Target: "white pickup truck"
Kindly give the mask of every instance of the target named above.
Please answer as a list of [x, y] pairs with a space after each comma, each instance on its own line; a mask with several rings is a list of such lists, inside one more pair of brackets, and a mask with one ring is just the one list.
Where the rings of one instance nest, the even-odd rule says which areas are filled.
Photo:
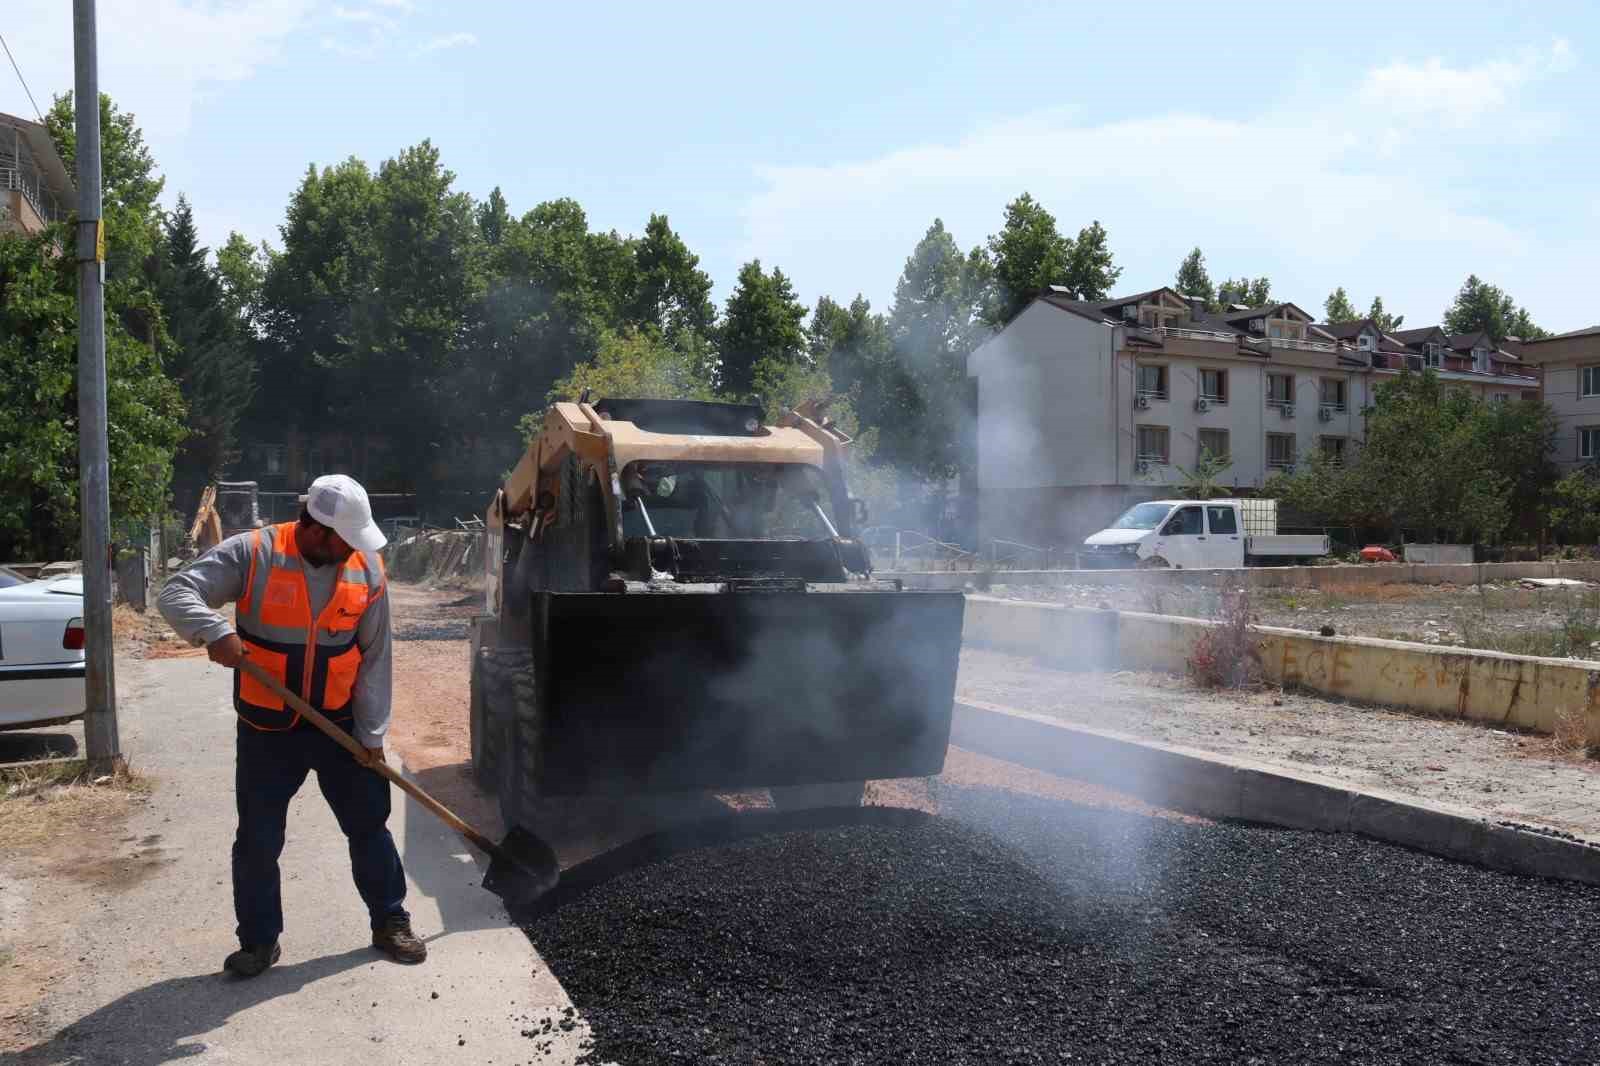
[[1214, 499], [1210, 500], [1157, 500], [1134, 505], [1109, 526], [1086, 539], [1080, 557], [1083, 565], [1108, 568], [1163, 567], [1192, 569], [1241, 567], [1251, 565], [1285, 565], [1329, 554], [1329, 538], [1325, 535], [1286, 535], [1277, 533], [1276, 499]]

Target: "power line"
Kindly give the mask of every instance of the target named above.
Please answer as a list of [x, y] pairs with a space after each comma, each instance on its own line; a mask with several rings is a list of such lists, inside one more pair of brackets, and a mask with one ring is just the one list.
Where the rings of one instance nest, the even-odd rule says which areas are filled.
[[0, 49], [4, 50], [28, 99], [34, 110], [39, 123], [43, 125], [45, 121], [31, 92], [9, 48], [4, 39], [3, 34], [0, 34]]

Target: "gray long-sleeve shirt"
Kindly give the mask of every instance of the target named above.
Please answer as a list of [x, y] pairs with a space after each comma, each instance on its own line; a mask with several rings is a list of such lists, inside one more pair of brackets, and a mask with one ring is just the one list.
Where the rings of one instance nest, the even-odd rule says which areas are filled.
[[[227, 539], [167, 580], [158, 598], [158, 610], [175, 631], [193, 645], [203, 645], [236, 631], [216, 609], [239, 599], [244, 593], [250, 565], [252, 534], [244, 533]], [[388, 595], [382, 595], [367, 607], [358, 624], [356, 641], [362, 655], [352, 695], [356, 739], [371, 749], [381, 746], [390, 721], [392, 686], [392, 652]], [[319, 617], [332, 595], [340, 568], [336, 565], [317, 567], [307, 565], [304, 570], [313, 618]]]

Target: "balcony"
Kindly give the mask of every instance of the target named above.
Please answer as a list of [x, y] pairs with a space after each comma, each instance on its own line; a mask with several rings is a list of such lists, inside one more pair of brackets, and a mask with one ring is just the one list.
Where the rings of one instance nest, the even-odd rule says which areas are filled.
[[18, 192], [37, 218], [45, 223], [57, 221], [62, 217], [54, 198], [43, 187], [37, 171], [31, 174], [13, 167], [0, 167], [0, 193]]
[[1268, 339], [1269, 347], [1293, 350], [1328, 353], [1333, 353], [1337, 351], [1337, 345], [1333, 343], [1274, 337]]
[[1166, 338], [1234, 344], [1239, 339], [1236, 334], [1222, 331], [1204, 330], [1175, 327], [1159, 327], [1150, 330], [1157, 335]]

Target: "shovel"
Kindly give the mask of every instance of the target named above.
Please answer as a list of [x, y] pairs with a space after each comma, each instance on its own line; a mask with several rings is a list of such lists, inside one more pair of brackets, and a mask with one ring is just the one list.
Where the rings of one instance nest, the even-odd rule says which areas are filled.
[[[420, 787], [384, 762], [371, 762], [370, 768], [406, 792], [472, 844], [490, 856], [491, 862], [482, 886], [512, 905], [528, 905], [556, 886], [560, 874], [558, 861], [552, 849], [543, 840], [519, 827], [514, 827], [500, 844], [495, 844]], [[364, 762], [368, 752], [361, 744], [284, 686], [261, 666], [245, 657], [238, 666], [280, 697], [301, 716]]]

